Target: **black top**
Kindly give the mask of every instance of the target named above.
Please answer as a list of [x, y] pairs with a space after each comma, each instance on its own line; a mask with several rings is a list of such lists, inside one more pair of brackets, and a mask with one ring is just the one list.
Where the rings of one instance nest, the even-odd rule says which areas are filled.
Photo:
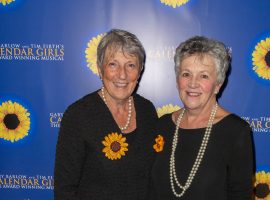
[[[217, 123], [213, 125], [207, 148], [200, 166], [194, 179], [190, 187], [181, 198], [176, 198], [172, 191], [169, 176], [169, 163], [172, 147], [172, 140], [176, 127], [172, 120], [172, 115], [168, 114], [160, 118], [158, 125], [158, 133], [164, 137], [164, 150], [158, 154], [152, 171], [154, 187], [152, 199], [165, 200], [169, 199], [193, 200], [250, 200], [252, 191], [253, 159], [251, 130], [248, 124], [244, 120], [233, 114], [227, 116]], [[205, 132], [205, 128], [191, 129], [185, 129], [179, 128], [178, 142], [175, 155], [176, 171], [177, 177], [181, 185], [185, 183], [195, 160]], [[175, 187], [178, 194], [180, 193], [179, 186]]]
[[137, 126], [136, 130], [128, 134], [123, 134], [128, 144], [128, 150], [124, 156], [116, 160], [109, 160], [102, 151], [104, 147], [102, 143], [105, 137], [112, 133], [117, 132], [119, 135], [121, 132], [108, 108], [100, 97], [97, 92], [88, 95], [71, 105], [64, 114], [61, 124], [56, 151], [55, 172], [54, 176], [55, 180], [55, 188], [54, 192], [55, 200], [76, 200], [80, 199], [95, 200], [127, 200], [140, 200], [145, 199], [149, 188], [149, 182], [151, 169], [154, 159], [153, 143], [152, 139], [154, 134], [153, 130], [154, 124], [157, 119], [155, 108], [151, 102], [136, 94], [134, 96], [134, 103], [136, 111], [136, 120]]

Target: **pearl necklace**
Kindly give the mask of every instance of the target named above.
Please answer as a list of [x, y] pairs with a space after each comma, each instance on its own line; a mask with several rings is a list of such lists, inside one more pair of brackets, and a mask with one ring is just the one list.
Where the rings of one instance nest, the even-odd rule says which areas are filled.
[[[127, 121], [125, 125], [126, 126], [120, 127], [122, 126], [118, 126], [122, 132], [128, 128], [130, 124], [132, 111], [132, 97], [130, 96], [128, 100], [128, 114]], [[106, 100], [104, 92], [104, 85], [101, 89], [101, 92], [102, 98], [105, 104], [108, 106], [107, 100]]]
[[[211, 112], [211, 113], [203, 139], [196, 158], [188, 177], [186, 183], [183, 185], [180, 184], [177, 178], [175, 167], [175, 153], [178, 141], [178, 134], [179, 126], [184, 114], [185, 110], [184, 108], [183, 110], [177, 119], [175, 132], [172, 144], [172, 150], [170, 158], [170, 179], [171, 187], [173, 194], [177, 197], [182, 197], [186, 191], [190, 186], [198, 170], [204, 155], [209, 139], [211, 131], [215, 117], [218, 106], [217, 102]], [[178, 193], [176, 192], [175, 187], [175, 183], [182, 191], [183, 192]]]

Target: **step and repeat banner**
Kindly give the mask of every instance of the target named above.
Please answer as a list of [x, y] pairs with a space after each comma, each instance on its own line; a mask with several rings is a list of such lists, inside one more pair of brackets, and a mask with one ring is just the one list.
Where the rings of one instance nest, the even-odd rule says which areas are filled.
[[138, 89], [138, 93], [151, 100], [155, 105], [159, 115], [173, 111], [182, 106], [177, 94], [173, 58], [175, 49], [179, 43], [194, 35], [202, 35], [223, 41], [231, 50], [233, 55], [232, 68], [225, 88], [219, 99], [219, 103], [230, 111], [237, 114], [249, 123], [253, 130], [256, 159], [256, 180], [254, 184], [256, 199], [270, 199], [270, 94], [270, 0], [249, 1], [182, 0], [81, 0], [77, 1], [57, 0], [36, 1], [32, 0], [0, 0], [0, 157], [0, 199], [7, 200], [53, 200], [54, 179], [53, 175], [56, 143], [60, 124], [63, 114], [67, 106], [83, 96], [100, 88], [102, 83], [97, 75], [96, 60], [96, 48], [104, 33], [113, 28], [125, 29], [135, 34], [142, 42], [147, 52], [146, 67]]

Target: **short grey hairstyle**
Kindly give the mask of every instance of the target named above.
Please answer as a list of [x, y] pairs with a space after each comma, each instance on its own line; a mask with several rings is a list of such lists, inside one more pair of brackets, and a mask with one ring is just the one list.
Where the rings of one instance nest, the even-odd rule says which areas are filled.
[[202, 36], [195, 36], [191, 38], [180, 44], [176, 49], [175, 55], [174, 57], [175, 67], [175, 71], [177, 78], [179, 74], [179, 70], [181, 62], [186, 58], [193, 55], [200, 55], [198, 56], [210, 55], [215, 61], [217, 76], [217, 80], [219, 84], [222, 84], [225, 80], [228, 69], [231, 63], [231, 55], [230, 51], [222, 42], [204, 37]]
[[141, 71], [142, 70], [145, 64], [145, 60], [146, 56], [145, 50], [143, 46], [137, 37], [133, 34], [127, 31], [118, 29], [113, 29], [106, 33], [106, 34], [101, 40], [97, 48], [97, 66], [103, 71], [103, 67], [105, 58], [105, 54], [106, 50], [111, 48], [114, 52], [115, 52], [120, 49], [124, 54], [127, 53], [127, 54], [136, 56], [139, 61]]

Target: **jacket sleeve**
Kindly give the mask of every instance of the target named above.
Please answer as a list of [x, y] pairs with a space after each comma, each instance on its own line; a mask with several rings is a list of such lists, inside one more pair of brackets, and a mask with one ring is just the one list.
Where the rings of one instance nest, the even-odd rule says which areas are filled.
[[252, 197], [252, 179], [254, 172], [253, 144], [252, 139], [252, 134], [251, 129], [247, 123], [245, 126], [240, 129], [239, 137], [231, 139], [235, 139], [228, 168], [228, 186], [227, 184], [228, 192], [228, 200], [250, 200]]
[[149, 173], [149, 185], [147, 193], [147, 200], [155, 200], [157, 199], [156, 190], [152, 177], [152, 168], [156, 157], [156, 153], [153, 148], [154, 143], [155, 145], [156, 130], [157, 130], [156, 128], [158, 117], [156, 110], [153, 104], [151, 106], [151, 114], [153, 123], [152, 126], [152, 140], [150, 145], [152, 150], [154, 159], [153, 162], [151, 169]]
[[82, 171], [82, 169], [85, 157], [85, 148], [84, 141], [80, 135], [81, 131], [80, 120], [79, 118], [78, 120], [79, 112], [69, 108], [64, 114], [61, 124], [56, 149], [56, 154], [54, 174], [54, 200], [78, 200], [78, 188]]

